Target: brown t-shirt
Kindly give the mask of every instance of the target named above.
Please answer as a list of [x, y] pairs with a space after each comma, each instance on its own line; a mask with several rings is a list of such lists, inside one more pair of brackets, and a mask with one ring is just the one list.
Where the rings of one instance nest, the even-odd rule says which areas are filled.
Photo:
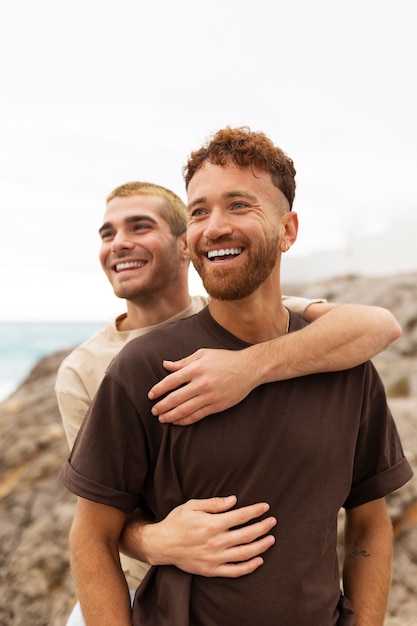
[[[386, 402], [383, 386], [371, 362], [343, 372], [307, 376], [260, 386], [235, 407], [187, 427], [160, 424], [151, 413], [152, 404], [147, 397], [148, 390], [168, 373], [162, 368], [162, 358], [175, 360], [194, 352], [198, 347], [240, 349], [248, 346], [217, 324], [207, 310], [131, 341], [112, 362], [81, 429], [70, 458], [59, 477], [74, 494], [129, 512], [138, 506], [158, 522], [175, 507], [190, 499], [237, 494], [239, 507], [266, 500], [270, 505], [270, 514], [277, 516], [276, 544], [264, 554], [265, 564], [250, 575], [235, 579], [202, 577], [185, 573], [172, 566], [153, 567], [137, 591], [133, 614], [134, 626], [235, 626], [308, 625], [333, 626], [342, 622], [341, 611], [346, 611], [343, 624], [354, 624], [354, 616], [341, 606], [338, 566], [336, 552], [337, 516], [341, 507], [354, 507], [384, 496], [404, 484], [412, 475]], [[289, 331], [299, 330], [306, 322], [293, 313]]]

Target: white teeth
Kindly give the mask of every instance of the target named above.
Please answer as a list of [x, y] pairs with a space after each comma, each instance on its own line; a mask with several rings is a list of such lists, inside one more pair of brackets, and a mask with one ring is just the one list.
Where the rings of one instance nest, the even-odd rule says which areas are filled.
[[232, 255], [237, 255], [241, 254], [242, 250], [242, 248], [229, 248], [231, 249], [227, 249], [213, 250], [208, 252], [208, 258], [211, 259], [217, 257], [227, 256]]
[[133, 262], [128, 262], [120, 263], [116, 265], [116, 271], [118, 272], [126, 269], [133, 268], [139, 268], [144, 266], [145, 264], [144, 262], [140, 262], [132, 261]]

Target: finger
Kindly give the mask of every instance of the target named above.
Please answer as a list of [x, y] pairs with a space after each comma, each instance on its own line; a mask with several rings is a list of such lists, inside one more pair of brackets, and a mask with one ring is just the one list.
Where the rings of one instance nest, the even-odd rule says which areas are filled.
[[197, 410], [201, 408], [203, 402], [205, 403], [204, 399], [193, 391], [191, 384], [187, 384], [178, 389], [170, 392], [167, 396], [155, 404], [152, 408], [152, 414], [162, 418], [161, 423], [170, 423], [187, 418]]
[[275, 544], [275, 538], [273, 535], [269, 535], [254, 542], [240, 546], [236, 546], [224, 552], [224, 556], [228, 563], [238, 563], [250, 560], [251, 559], [264, 553]]
[[239, 546], [243, 546], [248, 544], [252, 544], [264, 536], [271, 531], [277, 523], [276, 517], [269, 517], [264, 520], [250, 524], [241, 528], [230, 531], [227, 535], [227, 539], [226, 539], [228, 546], [232, 547]]
[[[212, 404], [206, 402], [203, 397], [198, 395], [190, 398], [185, 398], [180, 402], [180, 395], [172, 399], [172, 403], [177, 403], [172, 407], [167, 406], [167, 410], [160, 410], [165, 408], [165, 404], [160, 406], [160, 403], [154, 407], [158, 412], [158, 418], [161, 423], [173, 423], [180, 426], [189, 425], [217, 412]], [[167, 400], [171, 402], [171, 393], [163, 402]], [[181, 388], [184, 390], [187, 388]]]
[[214, 497], [206, 499], [196, 499], [188, 501], [191, 508], [196, 511], [201, 511], [212, 514], [221, 513], [227, 511], [235, 505], [237, 501], [237, 497], [234, 495], [223, 497]]
[[[268, 503], [262, 502], [235, 509], [224, 514], [221, 519], [224, 528], [231, 528], [236, 529], [235, 532], [243, 531], [240, 533], [244, 535], [244, 529], [242, 528], [238, 529], [237, 527], [244, 527], [250, 531], [251, 525], [245, 526], [250, 522], [260, 517], [269, 511], [270, 507]], [[271, 520], [276, 518], [269, 517], [267, 519]], [[262, 520], [261, 523], [266, 521]]]
[[[179, 419], [176, 418], [177, 410], [163, 414], [159, 416], [159, 421], [162, 423], [170, 423], [181, 426], [187, 426], [195, 423], [203, 419], [208, 416], [220, 411], [213, 404], [208, 404], [194, 411], [190, 412], [186, 416]], [[185, 406], [184, 411], [185, 413]]]
[[163, 360], [163, 368], [171, 372], [175, 372], [181, 370], [186, 364], [187, 359], [186, 358], [175, 361], [167, 360]]
[[177, 419], [174, 417], [175, 413], [170, 414], [170, 412], [166, 418], [166, 413], [158, 417], [162, 418], [160, 420], [161, 423], [171, 423], [175, 425], [183, 426], [187, 426], [195, 423], [218, 411], [210, 410], [209, 405], [204, 407], [180, 419]]
[[204, 350], [199, 349], [194, 353], [177, 361], [164, 360], [163, 365], [166, 370], [171, 371], [171, 373], [152, 387], [148, 394], [149, 399], [155, 399], [183, 385], [192, 381], [196, 374], [195, 369], [195, 364], [201, 359], [204, 354]]
[[197, 351], [189, 355], [178, 360], [173, 361], [166, 359], [163, 360], [163, 364], [164, 368], [170, 371], [178, 371], [189, 365], [194, 362], [200, 360], [204, 353], [204, 349], [198, 349]]
[[148, 398], [152, 400], [157, 398], [176, 389], [182, 385], [186, 384], [190, 380], [184, 375], [182, 367], [181, 369], [168, 375], [151, 388], [148, 393]]
[[200, 561], [200, 567], [198, 571], [199, 574], [207, 577], [218, 576], [236, 578], [251, 573], [263, 564], [264, 560], [260, 555], [264, 553], [275, 544], [275, 539], [273, 535], [269, 535], [249, 545], [245, 546], [237, 546], [229, 550], [222, 552], [222, 558], [226, 561], [216, 565]]
[[204, 574], [210, 576], [215, 576], [231, 578], [236, 578], [247, 575], [252, 573], [262, 565], [263, 565], [264, 561], [261, 557], [258, 556], [245, 562], [237, 563], [229, 563], [218, 566], [213, 574]]
[[[270, 507], [267, 502], [258, 502], [233, 511], [225, 513], [216, 517], [223, 530], [229, 530], [231, 527], [246, 523], [263, 515], [269, 511]], [[234, 495], [223, 497], [206, 498], [199, 500], [196, 499], [188, 501], [191, 508], [195, 511], [202, 511], [205, 513], [222, 513], [226, 511], [236, 504], [238, 498]], [[269, 517], [259, 523], [265, 525], [264, 535], [276, 524], [276, 517]], [[252, 533], [254, 538], [258, 536], [255, 529]], [[234, 543], [228, 545], [236, 545], [239, 541], [235, 539]], [[240, 534], [244, 537], [244, 531]], [[238, 530], [232, 532], [238, 533]], [[275, 523], [271, 522], [275, 519]]]

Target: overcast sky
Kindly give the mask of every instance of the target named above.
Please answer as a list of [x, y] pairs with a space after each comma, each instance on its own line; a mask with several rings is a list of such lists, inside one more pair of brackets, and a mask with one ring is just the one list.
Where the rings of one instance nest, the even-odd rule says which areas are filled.
[[265, 132], [293, 158], [297, 171], [297, 193], [295, 205], [301, 223], [299, 239], [290, 254], [303, 255], [315, 250], [343, 245], [347, 238], [387, 230], [394, 221], [417, 214], [417, 69], [417, 2], [413, 0], [352, 0], [348, 3], [335, 0], [225, 0], [195, 1], [83, 0], [14, 0], [0, 9], [1, 99], [0, 122], [0, 173], [1, 181], [0, 276], [2, 287], [0, 319], [107, 319], [125, 308], [113, 295], [98, 264], [98, 230], [104, 209], [104, 198], [115, 186], [131, 180], [148, 180], [169, 187], [185, 199], [181, 170], [190, 151], [198, 147], [209, 134], [226, 125], [246, 125]]

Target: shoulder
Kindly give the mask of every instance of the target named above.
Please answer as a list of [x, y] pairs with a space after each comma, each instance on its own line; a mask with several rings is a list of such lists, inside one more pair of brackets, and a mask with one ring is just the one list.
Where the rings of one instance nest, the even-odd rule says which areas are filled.
[[188, 338], [191, 343], [196, 332], [199, 332], [202, 326], [204, 317], [204, 309], [186, 317], [170, 322], [153, 329], [145, 334], [132, 339], [127, 345], [123, 347], [120, 354], [124, 356], [129, 355], [133, 357], [149, 350], [153, 351], [160, 348], [165, 349], [169, 346], [176, 345]]
[[129, 372], [134, 370], [146, 376], [154, 374], [160, 377], [166, 376], [166, 371], [162, 367], [162, 360], [178, 360], [190, 355], [202, 347], [218, 347], [216, 337], [212, 336], [210, 324], [211, 320], [208, 311], [205, 307], [202, 311], [188, 317], [168, 323], [128, 342], [119, 353], [112, 362], [108, 370], [111, 375], [119, 380], [125, 376], [129, 376]]
[[110, 322], [97, 331], [89, 338], [74, 348], [62, 362], [60, 369], [64, 369], [68, 367], [78, 366], [78, 363], [90, 355], [95, 355], [101, 346], [104, 346], [112, 341], [111, 339], [113, 332], [114, 322]]
[[72, 350], [62, 362], [58, 370], [56, 384], [56, 388], [66, 387], [69, 380], [76, 379], [87, 380], [98, 379], [102, 376], [110, 363], [132, 336], [132, 333], [124, 332], [119, 332], [116, 327], [116, 323], [113, 319], [102, 328], [95, 332], [92, 336]]
[[206, 307], [209, 303], [209, 297], [207, 296], [200, 295], [196, 295], [191, 298], [192, 314], [199, 312], [201, 310]]

